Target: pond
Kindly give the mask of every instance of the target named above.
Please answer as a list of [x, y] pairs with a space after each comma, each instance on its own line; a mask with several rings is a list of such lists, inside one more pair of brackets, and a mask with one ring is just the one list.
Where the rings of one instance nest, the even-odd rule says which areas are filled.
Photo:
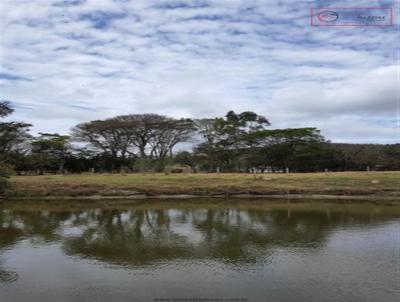
[[0, 203], [0, 298], [1, 302], [36, 301], [276, 301], [387, 301], [400, 301], [400, 206], [369, 203], [329, 202], [296, 202], [261, 200], [222, 201], [218, 200], [144, 201], [75, 201], [45, 202], [9, 201]]

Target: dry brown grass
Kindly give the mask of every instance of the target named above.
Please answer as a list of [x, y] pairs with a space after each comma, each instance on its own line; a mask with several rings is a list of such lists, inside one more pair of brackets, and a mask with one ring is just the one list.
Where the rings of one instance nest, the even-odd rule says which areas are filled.
[[340, 172], [336, 173], [309, 173], [287, 174], [265, 174], [261, 175], [243, 174], [149, 174], [94, 174], [38, 176], [15, 176], [11, 178], [7, 196], [12, 197], [22, 196], [26, 197], [43, 196], [90, 196], [94, 195], [109, 196], [128, 196], [138, 194], [154, 195], [169, 194], [218, 195], [245, 194], [320, 194], [343, 195], [377, 195], [400, 196], [400, 172]]

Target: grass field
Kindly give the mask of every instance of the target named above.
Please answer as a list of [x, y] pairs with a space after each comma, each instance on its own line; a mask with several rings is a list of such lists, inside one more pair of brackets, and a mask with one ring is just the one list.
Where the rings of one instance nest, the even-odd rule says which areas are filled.
[[183, 174], [95, 174], [36, 176], [15, 176], [10, 179], [10, 186], [6, 193], [8, 197], [66, 196], [128, 196], [142, 194], [151, 196], [160, 195], [185, 194], [206, 196], [244, 194], [262, 195], [277, 194], [314, 194], [337, 195], [368, 195], [400, 197], [400, 172], [340, 172], [336, 173], [310, 173], [288, 174]]

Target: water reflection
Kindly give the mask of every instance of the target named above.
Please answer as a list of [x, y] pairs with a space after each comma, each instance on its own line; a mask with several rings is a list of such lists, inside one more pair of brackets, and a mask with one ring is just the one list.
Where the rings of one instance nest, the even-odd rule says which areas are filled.
[[[27, 240], [33, 245], [49, 244], [59, 242], [64, 253], [70, 256], [90, 259], [111, 264], [135, 267], [150, 265], [176, 260], [212, 260], [231, 265], [256, 263], [261, 257], [265, 262], [275, 249], [289, 247], [304, 248], [312, 252], [323, 248], [331, 232], [338, 228], [361, 227], [366, 228], [388, 221], [399, 215], [391, 210], [379, 214], [379, 207], [373, 206], [366, 210], [361, 204], [359, 210], [352, 213], [340, 207], [315, 210], [305, 210], [289, 204], [286, 208], [242, 208], [227, 206], [208, 208], [204, 206], [192, 208], [169, 208], [164, 205], [156, 206], [151, 209], [142, 208], [65, 210], [12, 210], [5, 208], [0, 212], [0, 260], [4, 251], [10, 249], [20, 241]], [[7, 269], [1, 269], [0, 261], [0, 282], [8, 282], [18, 279], [17, 274]]]
[[368, 301], [397, 301], [400, 294], [398, 287], [399, 273], [394, 264], [398, 261], [400, 217], [400, 205], [305, 203], [287, 203], [255, 200], [230, 202], [200, 200], [179, 202], [119, 201], [89, 202], [1, 202], [0, 207], [0, 300], [5, 302], [32, 301], [153, 301], [158, 298], [245, 298], [249, 301]]
[[18, 279], [18, 275], [16, 272], [12, 271], [8, 271], [1, 268], [1, 265], [0, 268], [0, 283], [10, 283], [14, 282]]

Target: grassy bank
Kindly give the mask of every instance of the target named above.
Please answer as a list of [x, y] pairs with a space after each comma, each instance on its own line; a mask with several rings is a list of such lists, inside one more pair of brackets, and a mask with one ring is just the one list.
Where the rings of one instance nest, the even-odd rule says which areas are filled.
[[162, 174], [95, 174], [40, 176], [15, 176], [10, 179], [10, 185], [5, 197], [71, 196], [122, 196], [145, 195], [149, 196], [164, 195], [180, 195], [184, 194], [205, 196], [245, 194], [258, 195], [303, 194], [344, 195], [354, 195], [388, 196], [400, 198], [400, 172], [342, 172], [338, 173], [274, 174], [255, 175], [245, 174], [172, 174], [168, 175]]

